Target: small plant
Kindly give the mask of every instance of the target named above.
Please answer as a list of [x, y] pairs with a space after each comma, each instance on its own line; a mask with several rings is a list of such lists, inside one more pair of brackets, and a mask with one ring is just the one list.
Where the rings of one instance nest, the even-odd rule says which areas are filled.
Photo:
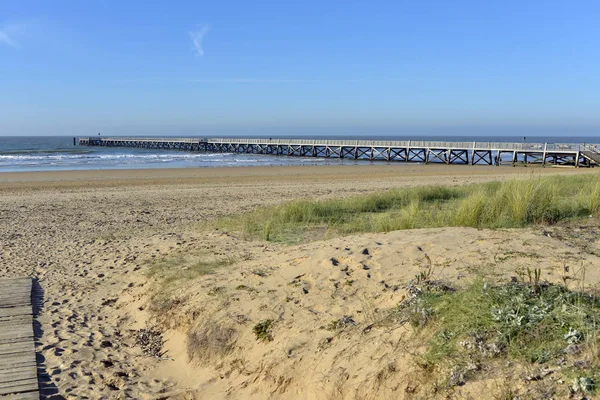
[[345, 314], [342, 318], [333, 320], [324, 328], [329, 331], [333, 331], [346, 328], [346, 327], [350, 326], [354, 326], [357, 324], [356, 323], [352, 317]]
[[585, 377], [579, 377], [575, 379], [570, 390], [574, 393], [589, 393], [596, 389], [596, 385], [592, 379], [584, 376]]
[[222, 286], [212, 287], [208, 292], [208, 295], [213, 296], [215, 296], [220, 295], [224, 293], [226, 289]]
[[252, 271], [253, 274], [260, 277], [266, 277], [270, 274], [269, 273], [266, 269], [256, 269]]
[[337, 328], [339, 320], [335, 319], [335, 320], [330, 321], [330, 323], [324, 327], [327, 331], [333, 331], [337, 330]]
[[238, 290], [242, 290], [250, 292], [254, 292], [257, 290], [253, 288], [243, 284], [239, 284], [235, 289]]
[[273, 320], [267, 319], [256, 324], [253, 328], [253, 332], [256, 336], [256, 340], [261, 341], [272, 341], [271, 329], [272, 331]]
[[533, 288], [536, 293], [540, 293], [540, 287], [541, 269], [537, 268], [532, 271], [528, 266], [527, 268], [527, 273], [529, 281], [529, 285]]
[[268, 241], [272, 240], [271, 239], [271, 222], [269, 221], [268, 220], [263, 229], [263, 240]]
[[415, 275], [415, 284], [420, 284], [424, 282], [429, 281], [431, 278], [433, 273], [433, 269], [431, 265], [427, 270], [423, 271], [422, 270], [419, 274]]

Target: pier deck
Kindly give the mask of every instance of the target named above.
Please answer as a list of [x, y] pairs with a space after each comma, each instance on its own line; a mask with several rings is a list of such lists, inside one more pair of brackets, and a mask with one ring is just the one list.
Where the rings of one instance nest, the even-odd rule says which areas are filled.
[[443, 142], [421, 141], [386, 141], [302, 139], [239, 139], [217, 138], [153, 138], [131, 137], [79, 137], [79, 145], [84, 146], [129, 147], [216, 153], [239, 153], [284, 156], [334, 158], [376, 161], [459, 164], [482, 165], [520, 164], [532, 164], [581, 167], [600, 164], [600, 150], [598, 145], [582, 144], [516, 143], [494, 142]]
[[0, 279], [0, 400], [17, 399], [27, 400], [32, 399], [39, 399], [39, 391], [34, 339], [31, 295], [32, 289], [32, 280], [28, 278], [13, 278], [11, 279]]

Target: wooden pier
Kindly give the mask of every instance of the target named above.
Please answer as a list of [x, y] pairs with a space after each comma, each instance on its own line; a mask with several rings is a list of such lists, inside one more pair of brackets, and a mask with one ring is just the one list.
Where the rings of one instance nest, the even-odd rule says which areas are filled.
[[131, 137], [81, 137], [78, 142], [81, 146], [127, 147], [217, 153], [240, 153], [285, 156], [334, 158], [376, 161], [459, 164], [482, 165], [521, 164], [531, 164], [580, 167], [585, 166], [600, 165], [600, 149], [598, 145], [582, 144], [516, 143], [494, 142], [443, 142], [421, 141], [387, 141], [300, 139], [247, 139], [207, 138], [153, 138]]
[[0, 279], [0, 400], [17, 399], [24, 400], [39, 399], [39, 390], [34, 340], [32, 308], [32, 278], [14, 278], [12, 279]]

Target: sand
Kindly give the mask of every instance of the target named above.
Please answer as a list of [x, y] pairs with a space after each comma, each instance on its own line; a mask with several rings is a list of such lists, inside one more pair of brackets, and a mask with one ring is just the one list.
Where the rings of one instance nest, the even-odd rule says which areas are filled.
[[[411, 334], [403, 328], [363, 331], [377, 310], [395, 305], [405, 294], [401, 286], [429, 263], [447, 279], [459, 280], [477, 268], [490, 268], [501, 277], [513, 274], [517, 265], [543, 266], [547, 279], [557, 278], [565, 263], [588, 266], [587, 278], [592, 285], [598, 281], [595, 227], [582, 228], [583, 235], [542, 232], [535, 228], [516, 231], [481, 231], [459, 228], [358, 235], [290, 247], [246, 241], [231, 233], [205, 230], [202, 225], [209, 220], [296, 198], [330, 198], [398, 187], [443, 183], [456, 185], [540, 174], [597, 173], [592, 169], [390, 165], [374, 165], [182, 169], [0, 173], [0, 277], [31, 276], [37, 279], [36, 295], [40, 300], [37, 331], [39, 360], [45, 372], [43, 394], [48, 398], [322, 398], [401, 398], [420, 385], [410, 366]], [[171, 297], [180, 301], [165, 306], [158, 318], [149, 301], [156, 287], [148, 272], [157, 260], [170, 260], [179, 257], [231, 257], [235, 262], [212, 274], [188, 281]], [[233, 329], [234, 345], [226, 351], [199, 352], [196, 360], [189, 360], [187, 333], [191, 332], [201, 344], [208, 323]], [[145, 355], [136, 343], [136, 330], [159, 324], [166, 341], [162, 358]], [[256, 342], [251, 327], [265, 319], [273, 319], [272, 341]], [[348, 315], [354, 323], [336, 334], [322, 327]]]

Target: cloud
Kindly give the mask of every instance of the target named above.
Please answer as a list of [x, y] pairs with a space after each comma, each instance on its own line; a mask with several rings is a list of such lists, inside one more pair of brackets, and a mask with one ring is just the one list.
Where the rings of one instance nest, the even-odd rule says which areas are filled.
[[28, 19], [30, 20], [10, 21], [3, 21], [0, 25], [0, 46], [5, 45], [17, 49], [23, 48], [22, 47], [21, 43], [31, 38], [33, 34], [32, 30], [35, 31], [39, 26], [37, 19]]
[[199, 30], [189, 32], [190, 37], [192, 41], [194, 48], [198, 56], [204, 56], [203, 41], [204, 37], [208, 32], [210, 28], [207, 26], [201, 26]]
[[0, 30], [0, 44], [4, 44], [17, 49], [21, 47], [20, 44], [7, 33], [3, 30]]

